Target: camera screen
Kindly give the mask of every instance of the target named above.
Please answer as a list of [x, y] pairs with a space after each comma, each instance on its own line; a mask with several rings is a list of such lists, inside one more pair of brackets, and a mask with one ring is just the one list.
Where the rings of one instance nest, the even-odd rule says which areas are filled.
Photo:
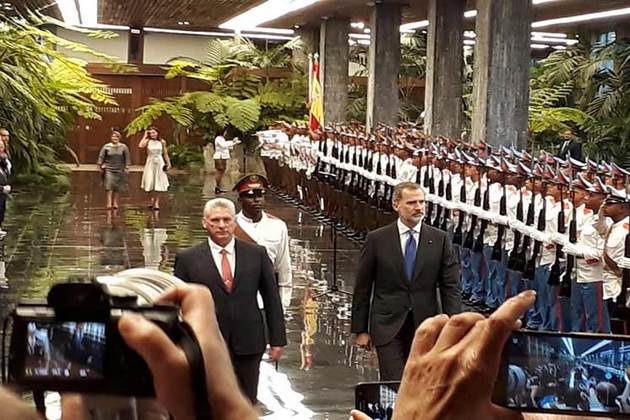
[[358, 390], [358, 394], [357, 408], [365, 413], [372, 419], [388, 420], [392, 419], [395, 402], [399, 386], [399, 383], [390, 383], [386, 384], [382, 383], [374, 383], [372, 384], [362, 384]]
[[630, 413], [630, 341], [586, 337], [582, 338], [515, 333], [510, 339], [507, 350], [507, 407], [560, 411], [575, 411], [605, 413]]
[[38, 378], [74, 380], [85, 379], [103, 379], [106, 338], [105, 324], [97, 322], [52, 322], [48, 323], [36, 322], [29, 322], [27, 325], [25, 362], [24, 367], [24, 376], [31, 378]]

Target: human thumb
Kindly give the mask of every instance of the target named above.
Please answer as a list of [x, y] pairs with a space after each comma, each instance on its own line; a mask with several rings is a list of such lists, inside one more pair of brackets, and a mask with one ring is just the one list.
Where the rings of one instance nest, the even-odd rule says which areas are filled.
[[351, 413], [351, 418], [350, 416], [349, 420], [371, 420], [373, 419], [364, 413], [358, 410], [352, 410]]

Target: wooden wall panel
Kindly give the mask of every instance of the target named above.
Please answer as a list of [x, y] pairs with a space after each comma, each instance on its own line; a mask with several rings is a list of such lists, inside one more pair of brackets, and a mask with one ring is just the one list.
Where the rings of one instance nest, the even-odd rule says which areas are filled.
[[[99, 107], [97, 111], [102, 116], [102, 120], [89, 120], [79, 117], [69, 134], [68, 144], [77, 155], [81, 164], [92, 164], [96, 162], [100, 148], [109, 140], [112, 128], [123, 130], [138, 114], [135, 110], [149, 103], [151, 97], [160, 99], [190, 91], [207, 89], [207, 85], [199, 81], [180, 78], [166, 80], [163, 76], [143, 74], [94, 74], [95, 77], [110, 86], [108, 90], [113, 94], [119, 105], [118, 107]], [[124, 140], [130, 150], [133, 164], [143, 164], [146, 154], [137, 147], [143, 133], [139, 133]], [[169, 117], [162, 117], [155, 122], [155, 126], [159, 129], [161, 136], [170, 143], [174, 141], [173, 137], [174, 123]], [[179, 139], [189, 143], [201, 144], [201, 137], [185, 137]], [[64, 161], [73, 162], [72, 156], [68, 153], [63, 155]]]

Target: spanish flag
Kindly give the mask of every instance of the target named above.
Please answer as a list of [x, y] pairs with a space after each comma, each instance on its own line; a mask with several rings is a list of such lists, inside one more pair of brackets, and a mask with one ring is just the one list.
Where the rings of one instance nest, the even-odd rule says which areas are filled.
[[320, 128], [324, 125], [323, 116], [323, 98], [322, 89], [320, 81], [320, 67], [318, 57], [319, 56], [315, 55], [312, 62], [310, 78], [309, 101], [310, 110], [309, 115], [309, 124], [311, 130], [316, 130]]

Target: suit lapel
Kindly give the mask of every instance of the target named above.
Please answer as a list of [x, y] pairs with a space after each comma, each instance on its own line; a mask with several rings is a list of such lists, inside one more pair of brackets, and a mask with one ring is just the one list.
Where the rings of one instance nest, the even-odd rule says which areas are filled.
[[243, 258], [243, 261], [245, 261], [243, 254], [244, 252], [243, 245], [239, 239], [235, 239], [235, 260], [234, 275], [232, 291], [236, 290], [240, 282], [239, 273], [240, 275], [240, 267], [243, 265], [238, 263], [240, 258]]
[[394, 222], [391, 226], [390, 230], [391, 240], [384, 242], [387, 244], [395, 244], [390, 247], [393, 259], [392, 260], [398, 268], [400, 272], [398, 277], [403, 279], [403, 283], [407, 283], [408, 281], [405, 271], [404, 264], [404, 260], [402, 248], [400, 238], [400, 233], [398, 227], [397, 222]]
[[225, 286], [223, 281], [222, 276], [215, 262], [209, 245], [207, 241], [205, 241], [204, 256], [207, 262], [206, 266], [210, 268], [208, 272], [209, 276], [208, 282], [216, 281], [225, 292], [229, 293]]
[[427, 256], [433, 254], [429, 251], [433, 245], [433, 233], [427, 225], [423, 223], [421, 229], [419, 241], [417, 250], [414, 273], [414, 280], [419, 277], [423, 269]]

